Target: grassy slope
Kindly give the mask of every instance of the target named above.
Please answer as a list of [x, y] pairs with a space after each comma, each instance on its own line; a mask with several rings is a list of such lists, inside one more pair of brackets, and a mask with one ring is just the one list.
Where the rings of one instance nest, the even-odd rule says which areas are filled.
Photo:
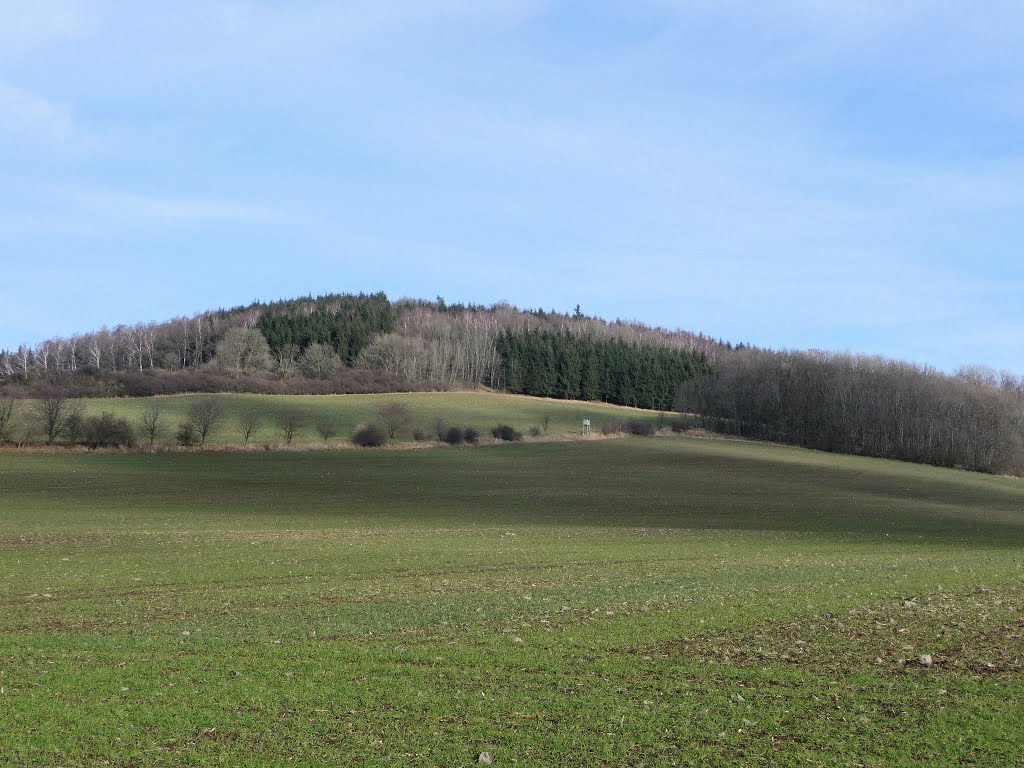
[[[360, 755], [366, 764], [469, 765], [483, 749], [494, 752], [499, 765], [1015, 765], [1020, 760], [1024, 650], [1019, 607], [1024, 596], [1024, 485], [1014, 480], [760, 445], [687, 439], [630, 440], [416, 452], [355, 452], [322, 454], [0, 455], [0, 600], [0, 754], [17, 765], [347, 764]], [[933, 653], [931, 669], [898, 661]]]
[[[432, 433], [435, 420], [442, 419], [450, 425], [477, 428], [483, 435], [499, 423], [508, 423], [524, 432], [531, 426], [542, 426], [545, 415], [550, 419], [549, 433], [581, 433], [583, 417], [590, 416], [597, 432], [603, 422], [627, 418], [657, 419], [656, 413], [606, 404], [552, 400], [478, 391], [472, 392], [410, 393], [370, 395], [301, 396], [279, 395], [219, 394], [214, 396], [223, 401], [227, 415], [223, 426], [209, 441], [214, 444], [242, 443], [237, 424], [237, 415], [246, 409], [259, 411], [265, 424], [253, 442], [276, 442], [282, 439], [275, 425], [276, 416], [285, 408], [296, 408], [304, 414], [306, 426], [295, 442], [322, 442], [315, 431], [316, 422], [325, 418], [333, 419], [339, 427], [339, 435], [332, 442], [346, 442], [358, 426], [376, 419], [376, 409], [384, 403], [397, 401], [408, 404], [414, 421], [399, 437], [410, 440], [412, 429], [419, 428]], [[88, 399], [80, 401], [89, 416], [106, 411], [125, 417], [136, 424], [144, 409], [158, 403], [165, 411], [164, 419], [168, 430], [162, 441], [173, 442], [173, 427], [185, 419], [187, 406], [200, 395], [183, 395], [154, 398], [128, 398]]]

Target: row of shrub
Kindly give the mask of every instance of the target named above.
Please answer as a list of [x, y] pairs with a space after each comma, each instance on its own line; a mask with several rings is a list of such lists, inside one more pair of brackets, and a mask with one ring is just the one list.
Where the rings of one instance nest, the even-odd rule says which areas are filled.
[[334, 372], [330, 378], [308, 378], [297, 374], [287, 378], [277, 379], [246, 375], [236, 376], [210, 369], [173, 371], [154, 369], [111, 372], [53, 372], [35, 377], [29, 384], [0, 382], [0, 390], [20, 398], [38, 397], [41, 392], [58, 386], [73, 398], [143, 397], [192, 393], [238, 393], [288, 395], [362, 394], [445, 390], [447, 386], [441, 382], [411, 382], [383, 371], [344, 367]]
[[[637, 436], [654, 436], [666, 423], [655, 423], [638, 419], [630, 419], [607, 422], [602, 425], [601, 429], [602, 435], [625, 434]], [[692, 424], [685, 418], [681, 417], [668, 422], [667, 426], [675, 433], [680, 433], [692, 428]]]
[[[135, 428], [125, 419], [105, 412], [98, 416], [83, 418], [68, 436], [71, 442], [85, 445], [91, 448], [112, 447], [132, 447], [136, 445]], [[362, 447], [382, 447], [392, 440], [386, 425], [374, 423], [359, 427], [351, 438], [353, 443]], [[640, 436], [650, 436], [656, 434], [657, 426], [649, 422], [636, 419], [606, 423], [602, 428], [602, 433], [606, 435], [623, 433]], [[472, 427], [438, 426], [437, 440], [449, 445], [478, 444], [480, 433]], [[204, 442], [201, 426], [189, 419], [179, 424], [175, 434], [176, 443], [183, 447], [192, 447]], [[522, 441], [523, 434], [510, 425], [504, 424], [493, 428], [490, 433], [494, 439], [510, 442]], [[336, 429], [325, 426], [317, 429], [325, 440], [336, 435]], [[421, 442], [429, 438], [422, 430], [414, 430], [414, 438]], [[671, 424], [673, 431], [682, 431], [682, 422], [677, 420]]]
[[[154, 447], [158, 440], [169, 435], [182, 447], [201, 446], [226, 426], [229, 415], [222, 398], [198, 397], [188, 403], [184, 420], [175, 426], [169, 423], [162, 402], [152, 400], [133, 423], [109, 413], [85, 418], [80, 404], [70, 399], [65, 390], [53, 389], [45, 392], [26, 409], [9, 396], [0, 397], [0, 443], [14, 439], [14, 423], [20, 418], [48, 443], [83, 444], [92, 447], [129, 447], [140, 441]], [[410, 433], [416, 441], [436, 440], [450, 445], [475, 444], [481, 437], [475, 428], [448, 424], [443, 418], [435, 422], [432, 432], [413, 427], [413, 413], [407, 404], [390, 400], [377, 408], [375, 421], [357, 430], [351, 440], [358, 445], [379, 446], [395, 441], [401, 435]], [[242, 408], [231, 420], [247, 445], [262, 430], [273, 425], [287, 444], [310, 427], [310, 415], [293, 406], [279, 409], [274, 415], [255, 407]], [[657, 425], [637, 419], [605, 423], [601, 430], [606, 434], [621, 433], [649, 436], [668, 423], [664, 415]], [[337, 422], [324, 415], [312, 426], [326, 443], [339, 435]], [[499, 424], [490, 431], [495, 440], [520, 441], [524, 435], [509, 424]], [[686, 426], [680, 417], [671, 426], [677, 432]], [[543, 433], [538, 425], [529, 428], [530, 435], [536, 437]], [[24, 442], [33, 442], [30, 433], [26, 430]], [[544, 433], [549, 424], [545, 418]]]
[[[433, 438], [448, 445], [479, 444], [480, 434], [475, 428], [467, 427], [451, 426], [439, 421], [435, 426]], [[352, 436], [352, 443], [362, 447], [380, 447], [389, 443], [392, 437], [383, 423], [372, 423], [360, 427]], [[524, 435], [509, 425], [499, 425], [490, 430], [493, 438], [505, 441], [521, 441]], [[433, 439], [431, 435], [422, 429], [414, 429], [413, 434], [414, 441], [423, 442]]]

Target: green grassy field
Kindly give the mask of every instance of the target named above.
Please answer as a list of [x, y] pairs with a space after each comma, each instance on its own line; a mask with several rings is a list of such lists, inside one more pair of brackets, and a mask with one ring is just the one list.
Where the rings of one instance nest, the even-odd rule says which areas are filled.
[[20, 766], [470, 765], [486, 750], [498, 765], [1021, 766], [1024, 716], [1024, 486], [1021, 481], [771, 446], [685, 438], [651, 438], [416, 451], [117, 454], [0, 454], [0, 764]]
[[[237, 416], [245, 410], [259, 412], [264, 425], [252, 440], [256, 443], [283, 443], [283, 437], [275, 425], [278, 414], [287, 409], [296, 409], [303, 414], [305, 427], [295, 439], [296, 443], [323, 443], [315, 428], [318, 421], [325, 418], [335, 421], [339, 431], [330, 444], [347, 443], [356, 428], [377, 418], [376, 410], [384, 403], [399, 402], [408, 404], [413, 422], [396, 438], [411, 441], [413, 429], [420, 428], [432, 435], [435, 422], [440, 419], [452, 426], [476, 428], [482, 435], [488, 435], [491, 428], [501, 423], [508, 423], [525, 433], [532, 426], [543, 427], [545, 417], [549, 419], [548, 432], [553, 433], [581, 433], [583, 417], [591, 417], [595, 433], [603, 423], [635, 418], [649, 421], [659, 419], [658, 413], [606, 404], [551, 400], [480, 391], [468, 392], [440, 392], [334, 396], [223, 394], [213, 395], [223, 403], [226, 415], [222, 427], [207, 441], [214, 445], [242, 443]], [[203, 395], [181, 395], [164, 397], [87, 399], [79, 401], [87, 415], [97, 415], [105, 411], [124, 417], [135, 425], [146, 408], [158, 403], [164, 412], [163, 417], [167, 430], [160, 443], [173, 443], [174, 427], [186, 419], [187, 405]]]

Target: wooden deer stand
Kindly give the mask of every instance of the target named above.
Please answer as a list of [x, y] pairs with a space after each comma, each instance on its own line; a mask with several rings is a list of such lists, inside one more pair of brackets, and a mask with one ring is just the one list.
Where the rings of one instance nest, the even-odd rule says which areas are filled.
[[591, 420], [588, 418], [583, 418], [583, 436], [591, 436]]

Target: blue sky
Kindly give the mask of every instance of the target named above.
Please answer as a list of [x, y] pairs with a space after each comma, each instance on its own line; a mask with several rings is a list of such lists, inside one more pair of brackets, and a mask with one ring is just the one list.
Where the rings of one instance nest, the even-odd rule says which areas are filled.
[[909, 359], [946, 369], [977, 362], [1024, 373], [1024, 32], [1024, 4], [1017, 2], [634, 0], [623, 1], [445, 0], [130, 3], [83, 0], [0, 1], [0, 348], [114, 324], [163, 319], [208, 308], [314, 293], [385, 290], [389, 295], [540, 306], [643, 321], [773, 347], [849, 350]]

